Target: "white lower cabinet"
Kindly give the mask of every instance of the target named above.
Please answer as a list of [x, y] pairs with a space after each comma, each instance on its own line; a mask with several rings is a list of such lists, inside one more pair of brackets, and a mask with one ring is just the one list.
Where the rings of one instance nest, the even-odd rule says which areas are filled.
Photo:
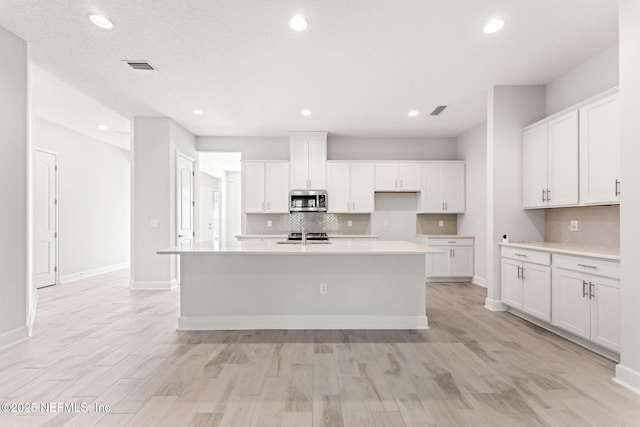
[[439, 237], [422, 236], [418, 236], [416, 242], [440, 249], [442, 252], [426, 256], [426, 278], [471, 278], [474, 274], [474, 238], [470, 237], [443, 238]]
[[554, 284], [553, 293], [553, 319], [552, 324], [616, 352], [620, 352], [620, 289], [619, 280], [561, 268], [554, 268], [553, 279]]
[[[504, 304], [546, 321], [551, 321], [551, 278], [550, 257], [536, 257], [537, 254], [522, 250], [511, 252], [503, 250], [501, 263], [502, 296]], [[542, 263], [541, 264], [530, 262], [529, 260]]]
[[501, 281], [502, 301], [505, 305], [541, 319], [576, 336], [592, 342], [614, 352], [620, 352], [620, 297], [619, 262], [614, 260], [568, 255], [539, 250], [530, 250], [509, 246], [503, 246], [501, 256]]

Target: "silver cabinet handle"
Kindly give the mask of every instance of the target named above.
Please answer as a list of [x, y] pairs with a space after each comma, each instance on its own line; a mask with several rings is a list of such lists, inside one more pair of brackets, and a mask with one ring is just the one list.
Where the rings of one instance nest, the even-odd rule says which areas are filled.
[[525, 257], [526, 259], [527, 255], [525, 254], [520, 254], [516, 253], [515, 256], [521, 257]]
[[397, 189], [398, 189], [398, 180], [396, 179], [395, 181], [394, 188]]
[[546, 200], [547, 202], [552, 200], [550, 198], [549, 195], [551, 191], [548, 188], [546, 191]]
[[402, 189], [403, 185], [403, 181], [401, 178], [400, 183], [400, 189]]
[[454, 241], [448, 241], [448, 243], [453, 243], [454, 244], [458, 242]]
[[542, 191], [542, 202], [545, 202], [545, 191], [544, 189], [540, 190]]
[[265, 211], [266, 210], [265, 207], [265, 203], [263, 200], [262, 205], [262, 210]]
[[270, 203], [268, 200], [267, 205], [267, 210], [270, 210]]
[[452, 257], [455, 257], [455, 249], [451, 249], [452, 253]]
[[355, 202], [352, 202], [352, 210], [355, 210]]
[[444, 202], [442, 202], [442, 209], [444, 212], [445, 209]]
[[595, 286], [593, 283], [589, 282], [589, 299], [593, 299], [595, 296], [594, 290]]
[[521, 277], [520, 271], [521, 267], [519, 266], [517, 266], [517, 278], [520, 279]]
[[620, 180], [616, 179], [615, 182], [615, 196], [619, 196], [620, 194]]
[[452, 249], [449, 249], [449, 256], [452, 257]]
[[523, 267], [521, 267], [521, 277], [522, 279], [526, 279], [526, 276], [524, 274], [526, 269]]
[[586, 290], [587, 285], [587, 281], [585, 280], [581, 281], [583, 282], [583, 288], [582, 293], [583, 295], [581, 296], [586, 297], [587, 295], [587, 288]]
[[599, 268], [597, 266], [582, 264], [577, 264], [577, 265], [582, 267], [595, 269]]

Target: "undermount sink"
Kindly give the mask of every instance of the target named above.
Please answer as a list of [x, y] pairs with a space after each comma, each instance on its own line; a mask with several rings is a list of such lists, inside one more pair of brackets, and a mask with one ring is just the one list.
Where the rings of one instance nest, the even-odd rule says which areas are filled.
[[[278, 241], [275, 243], [280, 244], [289, 244], [300, 245], [303, 243], [300, 241], [291, 241], [287, 240], [289, 241]], [[331, 242], [329, 241], [324, 240], [320, 241], [309, 241], [308, 239], [307, 243], [308, 245], [311, 244], [331, 244]]]

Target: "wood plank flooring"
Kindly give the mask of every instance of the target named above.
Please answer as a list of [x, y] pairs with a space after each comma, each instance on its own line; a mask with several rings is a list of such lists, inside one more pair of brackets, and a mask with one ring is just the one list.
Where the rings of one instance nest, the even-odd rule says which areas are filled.
[[[41, 290], [34, 337], [0, 353], [0, 402], [46, 402], [88, 405], [88, 412], [63, 411], [14, 414], [0, 413], [0, 426], [238, 426], [334, 427], [441, 426], [640, 426], [640, 397], [612, 382], [614, 363], [506, 313], [493, 313], [483, 308], [485, 290], [472, 284], [430, 284], [427, 288], [429, 331], [262, 331], [176, 332], [179, 291], [129, 291], [127, 271], [121, 271]], [[111, 406], [109, 412], [95, 411], [95, 404]]]

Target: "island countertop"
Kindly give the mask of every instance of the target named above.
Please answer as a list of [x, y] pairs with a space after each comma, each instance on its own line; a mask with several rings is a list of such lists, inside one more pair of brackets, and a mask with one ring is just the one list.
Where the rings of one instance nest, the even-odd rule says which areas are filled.
[[387, 241], [371, 240], [351, 241], [335, 240], [327, 243], [308, 243], [307, 245], [286, 243], [280, 243], [273, 241], [249, 241], [214, 243], [197, 243], [191, 246], [181, 248], [175, 247], [157, 251], [158, 254], [179, 255], [233, 254], [280, 255], [288, 254], [295, 255], [371, 255], [430, 254], [443, 252], [439, 249], [407, 241]]

